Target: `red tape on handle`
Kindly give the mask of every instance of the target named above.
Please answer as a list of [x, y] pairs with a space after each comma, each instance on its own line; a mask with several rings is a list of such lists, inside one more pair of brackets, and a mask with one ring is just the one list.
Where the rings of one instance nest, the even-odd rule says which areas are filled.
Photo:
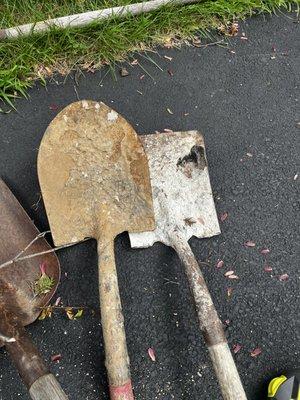
[[128, 381], [128, 382], [121, 386], [116, 386], [118, 387], [111, 386], [109, 387], [110, 393], [110, 400], [134, 400], [134, 398], [131, 380]]

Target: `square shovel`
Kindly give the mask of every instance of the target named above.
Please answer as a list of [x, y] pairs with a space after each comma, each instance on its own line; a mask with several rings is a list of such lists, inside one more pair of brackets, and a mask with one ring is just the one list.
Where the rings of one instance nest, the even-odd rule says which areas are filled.
[[222, 325], [196, 259], [188, 243], [189, 239], [193, 236], [200, 238], [210, 237], [219, 234], [220, 230], [210, 184], [203, 136], [197, 131], [184, 132], [165, 133], [142, 136], [142, 141], [148, 157], [156, 223], [156, 230], [151, 232], [137, 233], [130, 233], [131, 246], [136, 248], [147, 247], [158, 241], [174, 248], [183, 263], [195, 305], [199, 322], [199, 326], [204, 336], [219, 383], [224, 400], [246, 400], [246, 396], [234, 361], [225, 336]]

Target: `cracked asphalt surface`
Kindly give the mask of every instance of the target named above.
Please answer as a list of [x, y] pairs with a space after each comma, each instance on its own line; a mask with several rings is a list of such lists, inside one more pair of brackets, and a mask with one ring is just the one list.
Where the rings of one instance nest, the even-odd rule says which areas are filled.
[[[30, 98], [17, 100], [17, 111], [0, 117], [0, 173], [41, 231], [45, 231], [48, 226], [39, 191], [36, 169], [37, 149], [47, 125], [63, 107], [78, 99], [102, 100], [125, 116], [140, 133], [152, 133], [166, 128], [177, 130], [200, 129], [205, 135], [211, 179], [218, 215], [228, 211], [228, 218], [221, 224], [222, 234], [209, 240], [190, 239], [197, 259], [211, 264], [202, 268], [217, 309], [223, 321], [230, 320], [226, 330], [230, 346], [240, 344], [243, 348], [234, 356], [250, 400], [265, 399], [267, 381], [283, 369], [299, 367], [299, 177], [299, 108], [300, 30], [294, 13], [284, 15], [251, 18], [240, 25], [248, 40], [238, 38], [230, 39], [228, 48], [213, 46], [197, 48], [184, 46], [180, 49], [159, 49], [158, 54], [148, 53], [160, 68], [142, 55], [136, 56], [147, 73], [138, 66], [125, 65], [131, 75], [115, 80], [107, 70], [62, 78], [48, 84], [46, 89], [38, 83], [30, 92]], [[158, 243], [149, 249], [131, 250], [127, 233], [123, 232], [116, 240], [116, 254], [134, 386], [137, 400], [217, 400], [221, 397], [204, 344], [198, 329], [184, 272], [174, 251]], [[88, 307], [80, 320], [70, 322], [64, 313], [57, 311], [52, 318], [32, 324], [28, 330], [70, 398], [74, 400], [108, 400], [98, 302], [96, 245], [93, 240], [59, 252], [63, 274], [57, 294], [65, 305]], [[0, 400], [29, 398], [5, 351], [0, 349]], [[153, 363], [146, 352], [149, 347], [155, 348], [157, 360]], [[230, 280], [223, 275], [233, 269], [240, 280]], [[256, 358], [250, 357], [250, 352], [258, 346], [263, 352]], [[62, 357], [58, 363], [50, 362], [50, 356], [60, 353]], [[250, 249], [243, 245], [246, 240], [253, 240], [257, 245]], [[215, 267], [218, 258], [225, 261], [222, 270]], [[270, 248], [270, 254], [260, 254], [261, 248]], [[280, 281], [279, 276], [288, 273], [288, 281]], [[265, 265], [273, 267], [271, 272], [264, 272]], [[232, 287], [232, 296], [228, 298], [227, 289]]]

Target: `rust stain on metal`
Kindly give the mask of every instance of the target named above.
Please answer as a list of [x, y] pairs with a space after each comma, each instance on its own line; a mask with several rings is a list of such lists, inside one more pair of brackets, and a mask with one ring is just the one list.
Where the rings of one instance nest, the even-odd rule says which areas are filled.
[[[54, 254], [47, 254], [36, 258], [16, 262], [6, 267], [0, 269], [0, 320], [4, 321], [9, 317], [17, 324], [21, 326], [25, 326], [35, 321], [40, 313], [40, 308], [47, 304], [55, 292], [60, 276], [60, 270], [58, 260]], [[0, 178], [0, 240], [1, 244], [0, 251], [0, 264], [12, 259], [30, 243], [40, 233], [37, 229], [22, 207], [2, 180]], [[32, 289], [32, 284], [39, 278], [41, 273], [39, 266], [43, 262], [47, 263], [46, 271], [49, 276], [53, 278], [56, 284], [48, 294], [41, 296], [35, 296]], [[40, 238], [23, 254], [26, 255], [45, 251], [51, 248], [44, 238]], [[0, 324], [0, 332], [2, 333]], [[0, 342], [0, 346], [4, 344]]]
[[98, 238], [103, 232], [108, 230], [113, 237], [126, 230], [135, 232], [154, 229], [154, 220], [147, 159], [134, 130], [128, 122], [114, 110], [99, 102], [84, 100], [71, 104], [59, 113], [49, 126], [45, 134], [40, 147], [38, 159], [38, 170], [40, 183], [53, 237], [56, 245], [80, 241], [88, 237]]

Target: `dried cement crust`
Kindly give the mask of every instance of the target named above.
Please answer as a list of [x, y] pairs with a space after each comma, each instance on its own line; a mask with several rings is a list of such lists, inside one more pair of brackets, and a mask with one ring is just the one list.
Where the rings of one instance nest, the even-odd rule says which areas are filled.
[[40, 146], [38, 158], [38, 174], [44, 200], [55, 244], [60, 245], [79, 241], [89, 237], [99, 238], [99, 233], [104, 231], [107, 236], [112, 238], [122, 231], [140, 232], [154, 229], [154, 220], [150, 182], [147, 159], [142, 146], [134, 130], [128, 122], [116, 112], [101, 102], [83, 100], [71, 104], [58, 114], [48, 127]]
[[163, 133], [152, 135], [143, 135], [142, 140], [149, 162], [156, 223], [156, 231], [130, 234], [131, 247], [148, 247], [158, 240], [166, 245], [173, 246], [168, 235], [176, 230], [187, 241], [193, 236], [200, 238], [213, 236], [219, 234], [220, 230], [211, 188], [205, 152], [203, 136], [197, 131]]

